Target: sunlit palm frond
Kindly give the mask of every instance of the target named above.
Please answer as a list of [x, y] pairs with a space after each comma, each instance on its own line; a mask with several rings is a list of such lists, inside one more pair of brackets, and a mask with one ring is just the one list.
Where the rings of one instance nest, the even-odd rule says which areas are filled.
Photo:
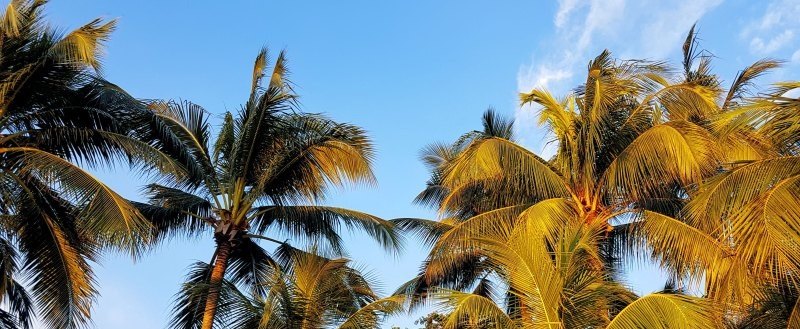
[[522, 205], [502, 208], [480, 214], [465, 221], [457, 224], [443, 234], [435, 243], [429, 256], [428, 262], [425, 266], [425, 275], [427, 280], [435, 280], [446, 275], [456, 269], [467, 260], [482, 255], [483, 244], [481, 239], [494, 238], [500, 240], [508, 238], [512, 233], [516, 221], [520, 213], [530, 206]]
[[341, 186], [352, 182], [374, 184], [374, 177], [370, 166], [374, 156], [372, 144], [362, 129], [353, 125], [337, 123], [322, 116], [303, 114], [288, 114], [281, 116], [281, 137], [273, 147], [273, 153], [262, 153], [254, 165], [258, 168], [256, 192], [278, 201], [314, 200], [323, 197], [328, 185]]
[[650, 294], [635, 301], [623, 309], [609, 324], [606, 329], [664, 328], [722, 328], [719, 324], [719, 315], [714, 306], [701, 298], [672, 294]]
[[677, 121], [654, 126], [643, 133], [615, 158], [604, 174], [609, 194], [623, 193], [635, 199], [645, 198], [655, 190], [666, 184], [679, 183], [683, 186], [697, 183], [716, 170], [719, 153], [714, 139], [709, 133], [700, 127], [689, 122]]
[[69, 199], [77, 201], [82, 207], [80, 215], [83, 229], [92, 232], [104, 240], [122, 249], [135, 252], [142, 241], [148, 239], [148, 233], [150, 226], [134, 206], [88, 172], [61, 158], [35, 148], [25, 147], [2, 148], [2, 152], [18, 159], [21, 172], [39, 177], [49, 183], [56, 183]]
[[751, 88], [754, 87], [754, 80], [766, 74], [770, 71], [780, 67], [782, 63], [779, 61], [771, 59], [761, 59], [747, 67], [738, 73], [731, 86], [723, 102], [722, 108], [725, 109], [736, 106], [748, 96], [752, 96], [752, 92]]
[[800, 83], [793, 81], [773, 84], [772, 89], [760, 96], [747, 98], [721, 114], [715, 120], [716, 129], [725, 134], [755, 131], [759, 136], [769, 142], [767, 144], [773, 147], [778, 151], [785, 154], [797, 154], [798, 146], [798, 125], [800, 118], [797, 114], [800, 110], [800, 102], [796, 97], [792, 97], [790, 93], [800, 87]]
[[369, 214], [343, 208], [324, 206], [265, 206], [253, 208], [252, 220], [254, 231], [263, 233], [272, 228], [277, 229], [295, 238], [306, 239], [319, 243], [322, 238], [337, 251], [341, 251], [341, 243], [339, 235], [343, 228], [367, 232], [369, 237], [374, 239], [385, 248], [398, 253], [402, 248], [402, 238], [395, 228], [394, 223]]
[[795, 157], [784, 157], [757, 161], [739, 166], [728, 172], [722, 174], [700, 187], [698, 192], [687, 205], [689, 223], [707, 232], [717, 232], [722, 239], [734, 239], [738, 256], [748, 261], [757, 271], [766, 270], [770, 273], [784, 273], [789, 270], [796, 270], [798, 262], [798, 251], [797, 242], [800, 238], [796, 233], [800, 223], [800, 206], [795, 197], [800, 186], [800, 161]]
[[360, 308], [346, 319], [343, 323], [338, 326], [339, 329], [371, 329], [376, 328], [380, 325], [380, 321], [386, 316], [395, 315], [399, 314], [405, 310], [404, 305], [406, 301], [406, 296], [400, 295], [395, 295], [376, 300]]
[[447, 310], [448, 316], [445, 324], [445, 328], [455, 329], [456, 328], [517, 328], [516, 324], [494, 301], [486, 297], [452, 290], [442, 290], [436, 291], [437, 299], [443, 300], [440, 307]]
[[692, 275], [695, 280], [700, 280], [701, 276], [708, 271], [707, 276], [715, 276], [714, 271], [721, 269], [729, 261], [728, 257], [734, 257], [735, 251], [723, 241], [719, 241], [715, 235], [701, 230], [677, 219], [661, 214], [645, 210], [641, 215], [641, 219], [638, 225], [633, 226], [634, 233], [642, 237], [644, 242], [651, 248], [653, 257], [659, 260], [664, 267], [670, 268], [676, 273]]
[[[532, 198], [544, 199], [569, 195], [570, 191], [565, 181], [548, 165], [546, 161], [520, 146], [508, 140], [496, 138], [487, 138], [472, 143], [453, 163], [448, 169], [443, 181], [444, 185], [453, 188], [490, 178], [504, 177], [498, 181], [506, 184], [502, 188], [514, 190], [518, 193], [528, 195]], [[447, 208], [449, 200], [444, 200], [443, 208]]]
[[100, 70], [101, 67], [100, 58], [103, 43], [108, 41], [110, 35], [116, 27], [116, 21], [113, 20], [106, 22], [98, 18], [83, 26], [69, 33], [52, 48], [53, 55], [63, 58], [68, 63], [90, 66], [96, 70]]

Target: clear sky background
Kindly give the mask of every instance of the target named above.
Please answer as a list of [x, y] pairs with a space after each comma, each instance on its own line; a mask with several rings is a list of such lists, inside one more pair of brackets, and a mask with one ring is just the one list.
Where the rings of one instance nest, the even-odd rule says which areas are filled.
[[[697, 0], [663, 1], [652, 0], [470, 1], [153, 1], [53, 0], [47, 10], [50, 22], [63, 28], [73, 28], [98, 16], [119, 19], [119, 27], [108, 46], [104, 75], [139, 98], [169, 98], [190, 100], [217, 114], [237, 110], [247, 95], [254, 56], [264, 44], [275, 52], [287, 48], [293, 80], [298, 86], [304, 111], [323, 112], [338, 120], [358, 124], [369, 131], [379, 151], [375, 166], [379, 187], [348, 189], [331, 197], [326, 203], [357, 209], [386, 218], [405, 217], [435, 217], [435, 212], [412, 205], [412, 199], [423, 187], [428, 175], [418, 158], [419, 150], [429, 142], [450, 141], [468, 130], [479, 128], [481, 113], [489, 106], [518, 119], [518, 132], [525, 146], [545, 154], [544, 135], [535, 123], [536, 109], [517, 107], [517, 92], [543, 85], [562, 95], [584, 78], [586, 63], [606, 47], [622, 58], [671, 59], [677, 66], [681, 43], [692, 22], [699, 22], [701, 45], [716, 56], [715, 68], [729, 83], [737, 71], [762, 56], [787, 60], [785, 67], [762, 80], [766, 82], [800, 78], [800, 0]], [[135, 263], [123, 255], [107, 255], [96, 269], [101, 295], [93, 312], [96, 328], [165, 328], [173, 295], [182, 281], [186, 267], [195, 260], [209, 261], [213, 245], [210, 235], [199, 240], [174, 240]], [[395, 258], [383, 252], [376, 244], [355, 234], [347, 240], [351, 257], [382, 280], [386, 294], [414, 275], [426, 251], [417, 241], [409, 240], [403, 255]], [[123, 168], [99, 174], [124, 195], [138, 199], [138, 188], [147, 182]], [[660, 289], [664, 280], [652, 267], [642, 266], [630, 270], [628, 281], [640, 294]], [[385, 325], [413, 328], [414, 315], [392, 318]]]

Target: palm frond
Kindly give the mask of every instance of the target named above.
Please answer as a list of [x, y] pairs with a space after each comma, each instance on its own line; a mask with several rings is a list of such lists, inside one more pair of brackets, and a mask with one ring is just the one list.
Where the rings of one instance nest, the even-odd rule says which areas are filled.
[[40, 182], [27, 178], [26, 183], [26, 192], [21, 192], [18, 213], [16, 233], [19, 242], [19, 250], [25, 260], [21, 268], [22, 273], [27, 273], [31, 291], [36, 300], [37, 308], [46, 326], [53, 328], [80, 328], [87, 324], [89, 320], [91, 305], [96, 293], [94, 286], [94, 277], [88, 262], [94, 258], [95, 248], [90, 241], [85, 241], [79, 236], [78, 219], [74, 215], [74, 211], [67, 201], [58, 197], [55, 193]]
[[782, 63], [780, 61], [769, 59], [762, 59], [757, 61], [738, 73], [727, 93], [721, 108], [726, 109], [730, 107], [734, 107], [746, 97], [752, 95], [751, 87], [754, 87], [754, 80], [762, 76], [770, 71], [780, 67]]
[[111, 33], [113, 32], [116, 26], [116, 21], [112, 20], [104, 23], [101, 19], [95, 19], [89, 23], [69, 33], [53, 47], [52, 51], [54, 56], [62, 57], [66, 62], [81, 65], [87, 65], [98, 71], [101, 69], [100, 57], [103, 43], [107, 42]]
[[262, 284], [270, 274], [279, 266], [277, 262], [273, 260], [268, 252], [251, 239], [245, 238], [230, 255], [228, 267], [228, 280], [233, 283], [247, 287], [250, 295], [257, 296], [264, 296], [269, 288]]
[[271, 145], [273, 149], [269, 156], [263, 155], [253, 166], [257, 173], [257, 183], [253, 193], [258, 196], [267, 196], [276, 202], [313, 200], [323, 197], [328, 185], [341, 186], [350, 182], [374, 183], [374, 177], [371, 168], [371, 162], [374, 156], [372, 144], [362, 129], [352, 125], [337, 123], [322, 116], [303, 114], [287, 114], [281, 116], [281, 136], [276, 145]]
[[718, 313], [709, 302], [700, 298], [673, 294], [650, 294], [635, 301], [622, 310], [608, 325], [606, 329], [665, 328], [720, 328], [718, 321]]
[[671, 122], [655, 126], [644, 132], [622, 151], [609, 166], [604, 175], [607, 182], [607, 189], [613, 193], [624, 193], [631, 196], [635, 200], [646, 197], [665, 184], [678, 183], [684, 186], [697, 183], [716, 170], [719, 154], [713, 137], [700, 127], [688, 122]]
[[67, 197], [83, 205], [80, 215], [83, 228], [98, 235], [103, 240], [125, 250], [135, 252], [143, 240], [147, 240], [150, 226], [134, 206], [88, 172], [61, 158], [35, 148], [25, 147], [12, 147], [3, 150], [5, 154], [16, 156], [21, 167], [21, 172], [31, 175], [35, 175], [48, 182], [55, 183], [66, 193]]
[[344, 228], [366, 232], [368, 236], [390, 251], [399, 252], [402, 248], [402, 238], [395, 228], [394, 223], [369, 214], [342, 208], [326, 206], [266, 206], [253, 208], [252, 219], [254, 231], [262, 233], [271, 228], [277, 228], [293, 237], [317, 242], [321, 237], [336, 250], [341, 251], [341, 243], [339, 233]]
[[411, 233], [418, 239], [423, 241], [427, 245], [432, 245], [439, 240], [441, 236], [454, 227], [453, 221], [448, 219], [440, 220], [440, 221], [417, 218], [398, 218], [390, 220], [398, 230]]
[[445, 328], [495, 328], [499, 329], [504, 328], [517, 328], [516, 323], [492, 300], [482, 296], [451, 290], [440, 290], [436, 292], [438, 299], [443, 300], [440, 307], [447, 310], [447, 320], [445, 324]]
[[405, 310], [404, 305], [406, 297], [402, 295], [395, 295], [376, 300], [362, 307], [347, 318], [343, 323], [338, 326], [339, 329], [369, 329], [378, 327], [382, 318], [386, 316], [395, 315], [399, 314]]
[[[472, 143], [454, 162], [449, 168], [444, 179], [444, 185], [456, 190], [460, 186], [487, 179], [501, 177], [513, 173], [511, 177], [503, 177], [502, 183], [507, 183], [503, 188], [513, 190], [539, 200], [549, 198], [566, 196], [570, 194], [570, 190], [565, 181], [544, 160], [513, 142], [504, 139], [494, 138], [486, 138]], [[442, 206], [445, 210], [450, 202], [446, 198]]]

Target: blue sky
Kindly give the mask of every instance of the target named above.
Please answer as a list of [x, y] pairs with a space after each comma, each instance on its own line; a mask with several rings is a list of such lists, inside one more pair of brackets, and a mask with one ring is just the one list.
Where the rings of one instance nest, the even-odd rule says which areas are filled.
[[[435, 217], [435, 212], [412, 205], [411, 200], [423, 188], [427, 174], [417, 155], [426, 143], [452, 140], [462, 133], [479, 127], [480, 114], [489, 106], [517, 119], [522, 143], [537, 152], [550, 152], [542, 142], [545, 136], [535, 123], [536, 109], [516, 106], [516, 94], [542, 85], [561, 95], [582, 79], [587, 61], [605, 48], [625, 58], [678, 59], [681, 42], [692, 23], [699, 22], [701, 45], [716, 56], [715, 69], [729, 82], [739, 69], [763, 56], [788, 60], [784, 68], [762, 80], [767, 82], [800, 77], [800, 0], [702, 0], [660, 1], [653, 0], [469, 1], [152, 1], [52, 0], [47, 11], [52, 24], [69, 29], [96, 17], [117, 18], [120, 24], [107, 49], [104, 75], [137, 97], [188, 99], [215, 113], [237, 109], [247, 95], [252, 62], [259, 48], [287, 49], [292, 73], [305, 111], [322, 112], [338, 120], [355, 123], [367, 129], [377, 145], [378, 157], [375, 166], [379, 187], [346, 189], [326, 201], [330, 204], [353, 208], [386, 218], [405, 217]], [[210, 259], [213, 244], [210, 237], [199, 240], [171, 242], [135, 263], [123, 255], [107, 255], [96, 269], [101, 295], [96, 304], [94, 321], [97, 328], [164, 328], [167, 322], [172, 295], [176, 292], [190, 262]], [[348, 241], [350, 256], [380, 278], [387, 293], [414, 275], [427, 250], [411, 239], [402, 257], [391, 257], [375, 244], [354, 234]], [[127, 197], [137, 198], [143, 180], [123, 168], [99, 174]], [[655, 290], [664, 283], [656, 271], [646, 266], [631, 270], [628, 282], [642, 294]], [[392, 318], [385, 324], [413, 328], [413, 316]]]

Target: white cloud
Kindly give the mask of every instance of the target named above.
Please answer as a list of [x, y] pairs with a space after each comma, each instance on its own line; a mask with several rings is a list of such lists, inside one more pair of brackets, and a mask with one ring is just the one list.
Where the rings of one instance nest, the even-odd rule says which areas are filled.
[[[646, 58], [661, 59], [675, 50], [680, 49], [681, 43], [691, 25], [697, 22], [708, 12], [721, 4], [723, 0], [714, 0], [690, 1], [675, 1], [667, 6], [656, 7], [649, 14], [642, 18], [642, 22], [636, 22], [635, 26], [641, 27], [638, 44], [633, 45], [636, 52], [633, 56]], [[644, 12], [650, 5], [646, 3], [636, 8], [637, 12]]]
[[604, 32], [613, 32], [613, 29], [617, 22], [624, 20], [625, 6], [625, 0], [592, 0], [589, 11], [583, 26], [581, 36], [578, 42], [578, 51], [582, 53], [591, 42], [596, 31], [600, 30]]
[[[547, 53], [535, 53], [532, 62], [521, 66], [517, 78], [518, 91], [528, 92], [535, 87], [543, 87], [558, 95], [563, 95], [576, 85], [582, 77], [585, 66], [588, 61], [605, 48], [612, 49], [619, 57], [661, 59], [680, 49], [681, 42], [691, 25], [708, 12], [720, 4], [723, 0], [685, 0], [666, 2], [655, 0], [632, 1], [626, 0], [593, 0], [584, 2], [573, 0], [559, 0], [559, 6], [554, 17], [555, 32], [551, 40], [547, 40]], [[545, 144], [547, 138], [541, 130], [536, 128], [536, 109], [526, 107], [517, 109], [516, 114], [518, 133], [527, 144], [539, 152], [546, 151]]]
[[792, 54], [791, 58], [791, 62], [796, 63], [800, 62], [800, 49], [798, 49]]
[[794, 38], [794, 30], [786, 30], [781, 33], [771, 38], [766, 42], [760, 37], [755, 37], [751, 40], [750, 45], [751, 51], [755, 53], [762, 54], [769, 54], [773, 53], [778, 50], [782, 49], [785, 45], [789, 44]]
[[740, 36], [749, 42], [751, 52], [760, 55], [770, 55], [778, 52], [786, 48], [795, 38], [795, 33], [800, 27], [800, 21], [796, 18], [800, 16], [800, 1], [794, 0], [774, 0], [767, 5], [763, 15], [747, 24], [741, 31]]
[[571, 12], [581, 5], [585, 4], [585, 2], [577, 0], [559, 0], [559, 7], [555, 17], [554, 23], [556, 27], [562, 27], [566, 22], [567, 17], [571, 14]]

